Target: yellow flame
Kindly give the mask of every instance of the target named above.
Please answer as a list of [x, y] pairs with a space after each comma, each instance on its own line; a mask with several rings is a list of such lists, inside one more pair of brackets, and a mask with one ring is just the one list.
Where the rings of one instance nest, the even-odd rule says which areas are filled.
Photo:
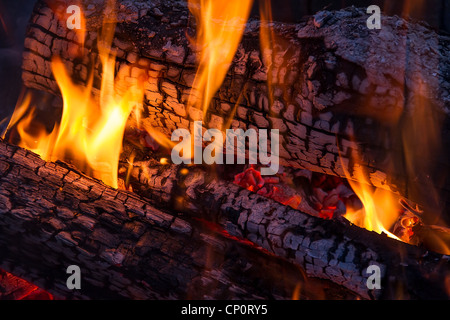
[[[442, 211], [443, 194], [440, 190], [443, 186], [439, 180], [450, 173], [443, 170], [439, 170], [439, 178], [436, 174], [436, 168], [433, 167], [439, 158], [443, 145], [442, 141], [443, 115], [430, 105], [427, 95], [430, 91], [430, 86], [439, 84], [430, 84], [422, 79], [422, 75], [418, 72], [418, 81], [413, 84], [411, 89], [415, 94], [409, 101], [412, 107], [409, 113], [399, 128], [402, 139], [402, 162], [406, 175], [411, 178], [407, 181], [408, 191], [424, 208], [421, 216], [428, 229], [427, 235], [422, 239], [427, 248], [445, 254], [450, 254], [450, 238], [446, 222], [442, 219], [443, 209]], [[430, 61], [438, 68], [438, 59]], [[437, 38], [434, 43], [437, 47]], [[420, 176], [420, 180], [414, 178]], [[421, 6], [421, 1], [417, 5]]]
[[253, 0], [232, 0], [228, 1], [200, 0], [188, 0], [189, 4], [189, 9], [196, 19], [197, 23], [196, 38], [192, 41], [196, 49], [200, 51], [199, 58], [199, 67], [194, 81], [193, 88], [200, 93], [201, 100], [196, 102], [193, 93], [189, 98], [189, 106], [200, 103], [204, 116], [208, 109], [210, 102], [222, 83], [236, 52], [244, 31], [246, 22], [249, 16]]
[[346, 177], [349, 183], [356, 194], [363, 204], [363, 208], [355, 211], [350, 209], [348, 209], [344, 217], [354, 224], [360, 227], [365, 228], [370, 231], [374, 231], [378, 233], [384, 233], [390, 237], [400, 241], [403, 241], [392, 233], [388, 231], [397, 220], [400, 208], [399, 200], [398, 196], [389, 191], [379, 188], [375, 188], [371, 187], [366, 176], [361, 167], [355, 167], [353, 177], [343, 166]]
[[[115, 63], [115, 57], [110, 47], [114, 33], [115, 25], [106, 21], [100, 36], [98, 48], [103, 71], [101, 84], [100, 97], [96, 99], [91, 93], [93, 88], [93, 78], [92, 74], [85, 85], [80, 85], [73, 82], [61, 59], [56, 57], [52, 58], [52, 69], [63, 98], [63, 111], [60, 123], [49, 134], [42, 128], [33, 133], [29, 133], [32, 126], [37, 127], [36, 123], [31, 123], [33, 119], [32, 113], [17, 124], [17, 130], [21, 139], [19, 145], [28, 148], [41, 155], [44, 160], [53, 161], [58, 159], [70, 161], [81, 170], [101, 180], [114, 188], [118, 188], [118, 165], [124, 131], [127, 120], [134, 107], [141, 104], [143, 99], [143, 86], [139, 83], [133, 85], [122, 95], [116, 94], [114, 77]], [[107, 17], [113, 22], [114, 17]], [[108, 5], [115, 5], [112, 1]], [[23, 113], [19, 108], [18, 113]]]
[[[30, 111], [28, 115], [24, 116], [17, 125], [17, 131], [21, 139], [18, 145], [22, 147], [30, 150], [42, 156], [43, 160], [48, 158], [46, 156], [48, 152], [47, 150], [51, 150], [54, 140], [54, 136], [46, 132], [45, 127], [41, 124], [35, 122], [35, 109], [32, 107], [30, 107]], [[29, 132], [31, 128], [31, 132]]]
[[125, 183], [125, 187], [126, 189], [131, 191], [130, 188], [132, 189], [132, 188], [130, 184], [130, 179], [132, 171], [134, 167], [134, 165], [135, 153], [133, 152], [128, 159], [128, 167], [126, 173]]
[[25, 92], [27, 93], [22, 93], [15, 107], [15, 109], [11, 117], [7, 127], [2, 135], [2, 139], [5, 139], [5, 136], [8, 131], [22, 119], [27, 112], [28, 111], [33, 111], [31, 105], [31, 99], [32, 97], [30, 92]]

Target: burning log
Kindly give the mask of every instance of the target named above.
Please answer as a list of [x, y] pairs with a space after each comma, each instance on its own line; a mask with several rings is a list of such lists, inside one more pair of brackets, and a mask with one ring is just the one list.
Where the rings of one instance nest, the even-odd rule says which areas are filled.
[[[273, 44], [261, 51], [258, 39], [263, 24], [254, 20], [249, 21], [236, 55], [225, 79], [206, 114], [188, 101], [197, 95], [194, 83], [198, 51], [185, 36], [193, 33], [194, 23], [189, 20], [188, 6], [176, 1], [126, 2], [117, 4], [117, 25], [113, 45], [117, 51], [116, 72], [124, 87], [144, 78], [145, 98], [142, 125], [169, 137], [175, 128], [189, 129], [194, 121], [202, 121], [205, 128], [264, 128], [280, 130], [280, 160], [282, 165], [300, 167], [343, 177], [347, 171], [352, 176], [355, 169], [363, 168], [370, 184], [398, 192], [435, 213], [444, 208], [447, 216], [450, 184], [446, 174], [448, 170], [448, 113], [450, 97], [449, 56], [450, 38], [435, 32], [423, 24], [406, 21], [400, 18], [382, 16], [382, 30], [369, 30], [366, 26], [367, 15], [363, 10], [352, 8], [336, 12], [324, 11], [297, 24], [272, 23], [270, 32], [274, 35]], [[89, 72], [93, 67], [95, 80], [101, 73], [96, 43], [104, 14], [103, 4], [89, 5], [87, 1], [81, 1], [86, 19], [86, 33], [82, 39], [78, 30], [69, 30], [66, 26], [64, 1], [38, 0], [30, 21], [25, 46], [23, 77], [26, 86], [60, 94], [52, 73], [50, 58], [58, 54], [76, 79], [82, 83], [87, 81]], [[423, 137], [428, 130], [444, 142], [442, 146]], [[414, 125], [416, 118], [431, 119], [429, 124]]]
[[[326, 220], [310, 215], [244, 189], [217, 176], [217, 172], [208, 172], [200, 167], [187, 167], [169, 164], [162, 164], [158, 161], [151, 159], [144, 162], [135, 162], [132, 166], [124, 164], [129, 182], [135, 192], [149, 199], [152, 203], [181, 212], [193, 217], [217, 223], [232, 235], [246, 238], [261, 247], [302, 267], [308, 276], [328, 279], [353, 291], [365, 298], [398, 298], [399, 288], [402, 288], [401, 297], [430, 299], [439, 297], [446, 298], [447, 294], [445, 283], [450, 275], [448, 256], [436, 254], [423, 248], [412, 246], [376, 233], [354, 226], [343, 220]], [[373, 265], [380, 267], [383, 279], [381, 290], [370, 290], [366, 284], [370, 275], [366, 270]]]
[[[100, 299], [110, 298], [157, 299], [232, 299], [291, 298], [297, 285], [302, 285], [301, 296], [307, 294], [311, 298], [318, 298], [322, 293], [313, 287], [327, 288], [328, 294], [341, 298], [355, 298], [354, 294], [332, 283], [311, 279], [305, 283], [303, 275], [296, 266], [245, 243], [228, 238], [194, 220], [169, 214], [156, 209], [144, 198], [132, 193], [111, 188], [99, 181], [88, 177], [65, 163], [46, 162], [32, 152], [0, 141], [0, 267], [54, 294], [55, 298]], [[81, 290], [71, 290], [65, 285], [69, 276], [66, 272], [69, 265], [78, 265], [81, 271]]]
[[[446, 48], [450, 41], [425, 26], [386, 16], [381, 31], [368, 31], [364, 11], [352, 8], [336, 12], [324, 11], [296, 25], [249, 21], [240, 44], [223, 82], [210, 103], [208, 89], [198, 87], [197, 62], [204, 54], [202, 47], [189, 42], [195, 26], [189, 19], [188, 5], [178, 2], [121, 2], [116, 6], [90, 5], [82, 0], [85, 32], [68, 28], [65, 17], [68, 3], [63, 1], [39, 0], [29, 24], [24, 57], [23, 78], [27, 86], [63, 95], [65, 105], [60, 127], [34, 144], [47, 146], [41, 154], [46, 160], [74, 158], [76, 164], [114, 187], [118, 186], [116, 173], [121, 139], [130, 112], [145, 96], [142, 113], [129, 121], [128, 129], [147, 130], [155, 140], [166, 142], [175, 129], [194, 129], [194, 135], [208, 128], [222, 132], [229, 128], [259, 130], [277, 129], [281, 134], [279, 143], [270, 143], [272, 153], [279, 148], [280, 163], [285, 166], [298, 167], [346, 177], [400, 193], [424, 206], [432, 218], [447, 200], [448, 180], [440, 171], [448, 169], [447, 148], [441, 148], [440, 139], [447, 143], [446, 129], [449, 99]], [[353, 291], [365, 298], [392, 298], [402, 285], [407, 298], [439, 298], [448, 296], [448, 257], [398, 242], [341, 222], [320, 219], [243, 190], [226, 181], [210, 179], [201, 168], [184, 174], [175, 166], [160, 168], [150, 161], [131, 173], [133, 189], [157, 203], [165, 202], [169, 212], [180, 211], [189, 215], [183, 218], [157, 210], [145, 199], [98, 184], [66, 166], [34, 160], [17, 169], [31, 153], [11, 152], [5, 146], [5, 181], [2, 187], [11, 185], [11, 176], [19, 175], [25, 179], [22, 186], [3, 191], [4, 208], [13, 224], [4, 223], [7, 236], [11, 224], [31, 228], [32, 242], [52, 241], [59, 261], [70, 262], [78, 258], [89, 271], [89, 294], [94, 297], [105, 283], [104, 273], [111, 274], [106, 294], [116, 298], [119, 290], [138, 298], [183, 298], [189, 292], [192, 278], [208, 284], [219, 275], [218, 291], [194, 293], [198, 296], [266, 297], [272, 294], [271, 288], [248, 292], [250, 280], [234, 280], [245, 268], [231, 267], [232, 250], [242, 253], [245, 264], [282, 261], [289, 267], [302, 266], [310, 276], [328, 279]], [[15, 114], [19, 136], [25, 133], [22, 118], [30, 121], [20, 106]], [[383, 278], [383, 290], [368, 285], [371, 276], [369, 270], [379, 270], [378, 278]], [[207, 262], [199, 263], [195, 257], [213, 242], [213, 251]], [[408, 228], [417, 223], [408, 217], [397, 227]], [[44, 194], [34, 184], [47, 177]], [[422, 211], [419, 207], [407, 206], [410, 213]], [[27, 247], [27, 237], [19, 238], [21, 247]], [[210, 237], [211, 229], [221, 232], [220, 237]], [[37, 201], [30, 195], [29, 190], [38, 191]], [[35, 228], [21, 221], [37, 221]], [[32, 263], [35, 273], [44, 273]], [[69, 123], [65, 114], [74, 113]], [[199, 12], [193, 3], [190, 12]], [[5, 256], [17, 258], [11, 251]], [[110, 41], [116, 51], [110, 52]], [[63, 286], [54, 286], [66, 293]], [[152, 143], [144, 139], [149, 148]]]

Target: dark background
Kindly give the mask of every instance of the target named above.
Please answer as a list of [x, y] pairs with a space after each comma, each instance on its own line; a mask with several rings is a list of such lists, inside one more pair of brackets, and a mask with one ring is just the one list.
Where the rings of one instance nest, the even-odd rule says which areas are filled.
[[[335, 10], [349, 6], [366, 7], [373, 4], [378, 5], [385, 14], [390, 15], [409, 16], [414, 19], [425, 21], [433, 27], [442, 31], [450, 32], [450, 0], [348, 0], [272, 0], [273, 16], [274, 20], [286, 22], [296, 22], [306, 15], [310, 15], [325, 8], [329, 10]], [[11, 114], [21, 90], [21, 68], [22, 50], [26, 25], [36, 0], [0, 0], [0, 122]], [[258, 0], [255, 0], [255, 5], [252, 11], [252, 16], [258, 16]]]

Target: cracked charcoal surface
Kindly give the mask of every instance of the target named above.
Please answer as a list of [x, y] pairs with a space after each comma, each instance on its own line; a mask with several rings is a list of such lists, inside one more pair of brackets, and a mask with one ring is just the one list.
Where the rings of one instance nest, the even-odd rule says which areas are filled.
[[[189, 167], [189, 174], [179, 174], [183, 166], [171, 165], [161, 165], [156, 159], [136, 164], [130, 174], [133, 191], [150, 199], [153, 203], [183, 212], [194, 217], [202, 217], [208, 220], [215, 221], [224, 227], [230, 234], [248, 239], [257, 245], [302, 267], [309, 276], [327, 279], [344, 286], [366, 298], [386, 298], [392, 295], [400, 282], [408, 287], [404, 295], [412, 297], [419, 294], [418, 288], [424, 285], [420, 279], [424, 274], [433, 273], [432, 278], [448, 275], [449, 271], [448, 256], [425, 258], [428, 254], [420, 248], [408, 245], [342, 222], [321, 219], [283, 205], [219, 178], [199, 167]], [[365, 284], [369, 275], [365, 272], [371, 263], [380, 266], [384, 279], [383, 290], [369, 290]], [[428, 291], [425, 296], [439, 291], [443, 294], [443, 288]], [[401, 270], [401, 265], [408, 265], [407, 271]]]
[[[298, 166], [321, 172], [342, 175], [343, 171], [337, 157], [339, 153], [338, 140], [345, 166], [351, 166], [348, 158], [354, 148], [364, 154], [363, 167], [369, 168], [371, 181], [375, 186], [396, 187], [402, 192], [407, 192], [400, 177], [388, 176], [383, 165], [387, 150], [393, 147], [386, 139], [391, 131], [376, 117], [383, 115], [391, 120], [404, 110], [402, 81], [390, 60], [369, 59], [370, 48], [363, 44], [377, 36], [362, 30], [361, 38], [352, 26], [363, 20], [362, 12], [345, 10], [334, 14], [343, 16], [321, 22], [318, 29], [312, 20], [296, 25], [275, 24], [275, 30], [285, 41], [275, 52], [276, 59], [268, 74], [254, 41], [259, 25], [255, 21], [249, 24], [229, 75], [213, 101], [213, 107], [204, 122], [205, 126], [216, 126], [222, 124], [237, 100], [241, 100], [231, 127], [245, 129], [254, 125], [264, 128], [278, 128], [283, 133], [281, 154], [284, 165]], [[187, 25], [186, 8], [169, 1], [154, 8], [152, 3], [139, 2], [140, 6], [119, 7], [119, 23], [114, 46], [118, 48], [117, 75], [123, 82], [131, 82], [143, 71], [149, 76], [146, 85], [146, 121], [169, 135], [174, 128], [188, 128], [191, 122], [199, 119], [199, 110], [185, 106], [195, 73], [195, 55], [180, 29]], [[364, 281], [363, 273], [353, 263], [377, 258], [354, 243], [355, 239], [342, 239], [344, 243], [322, 236], [325, 230], [308, 217], [303, 230], [297, 223], [282, 225], [278, 224], [280, 216], [294, 213], [281, 208], [268, 223], [265, 211], [252, 211], [253, 200], [244, 192], [235, 190], [231, 195], [237, 209], [243, 212], [237, 231], [246, 233], [247, 237], [278, 254], [303, 265], [308, 273], [336, 279], [357, 291]], [[62, 55], [75, 78], [81, 81], [85, 80], [90, 66], [99, 64], [95, 49], [96, 30], [101, 20], [97, 12], [102, 6], [94, 6], [88, 16], [88, 31], [85, 50], [81, 48], [74, 34], [61, 26], [51, 11], [41, 1], [37, 5], [29, 27], [23, 66], [25, 83], [30, 87], [59, 92], [50, 71], [49, 57], [55, 53]], [[101, 200], [103, 187], [84, 185], [84, 178], [59, 166], [46, 165], [38, 169], [40, 174], [76, 197], [67, 199], [62, 192], [48, 190], [49, 195], [94, 216], [107, 216], [109, 228], [118, 228], [122, 215], [112, 215], [116, 207]], [[439, 112], [448, 113], [447, 56], [441, 54], [439, 62], [443, 67], [437, 78], [424, 79], [435, 85], [437, 80], [443, 90], [425, 92], [425, 96]], [[81, 239], [79, 233], [69, 234], [64, 232], [50, 235], [58, 240], [57, 244], [50, 242], [50, 246], [57, 251], [60, 244], [78, 249]], [[417, 35], [407, 39], [400, 23], [394, 25], [399, 28], [399, 40], [406, 39], [412, 48], [421, 41], [422, 31], [428, 32], [425, 26], [408, 24], [408, 28], [417, 28]], [[437, 61], [433, 58], [427, 66], [419, 59], [413, 70], [407, 70], [405, 84], [414, 86], [414, 70], [435, 70]], [[116, 242], [116, 238], [106, 228], [98, 228], [93, 235], [95, 243]], [[385, 40], [379, 44], [388, 58], [406, 54]], [[123, 252], [104, 252], [101, 257], [111, 264], [123, 261]], [[266, 81], [269, 73], [273, 80], [275, 91], [273, 104], [268, 99]], [[167, 228], [170, 223], [154, 212], [149, 218], [159, 227]], [[23, 208], [13, 209], [15, 215], [21, 219], [32, 219], [32, 212]], [[152, 237], [133, 224], [131, 230], [139, 234], [141, 246]], [[340, 28], [339, 20], [347, 23], [341, 41], [334, 41], [335, 30]], [[160, 22], [166, 14], [179, 19], [178, 26]], [[133, 214], [140, 216], [147, 209], [138, 205], [131, 206]], [[68, 184], [61, 184], [61, 179], [88, 189], [87, 194]], [[431, 32], [429, 55], [435, 58], [434, 37]], [[61, 219], [49, 219], [48, 226], [61, 227]], [[75, 219], [78, 226], [89, 230], [90, 222]], [[190, 229], [173, 221], [171, 225], [175, 231]], [[441, 37], [443, 53], [448, 46], [448, 39]], [[360, 108], [350, 115], [344, 112], [356, 105]], [[33, 180], [33, 171], [25, 170], [21, 173]], [[71, 211], [64, 207], [57, 210], [68, 217]], [[301, 235], [308, 228], [315, 230], [309, 237]], [[10, 204], [7, 195], [1, 202], [7, 209]], [[46, 208], [52, 210], [52, 202], [41, 201]], [[351, 132], [356, 134], [358, 143], [351, 142]], [[163, 189], [158, 196], [171, 199]], [[88, 258], [92, 253], [89, 248], [82, 251]], [[136, 199], [124, 197], [126, 203], [133, 203]], [[53, 176], [54, 170], [60, 171], [60, 179]], [[123, 197], [123, 193], [113, 193], [112, 197]], [[432, 258], [425, 267], [430, 268], [434, 263]], [[387, 75], [380, 71], [389, 65]], [[70, 55], [80, 49], [82, 55]], [[374, 120], [361, 123], [360, 118]], [[323, 254], [324, 250], [330, 250], [330, 256]], [[390, 37], [389, 32], [381, 37]], [[144, 246], [143, 252], [150, 249]]]
[[[184, 299], [188, 298], [201, 299], [213, 298], [234, 299], [290, 299], [296, 284], [303, 278], [298, 270], [285, 261], [219, 235], [195, 222], [155, 209], [147, 200], [133, 193], [113, 189], [94, 179], [88, 177], [63, 162], [51, 163], [45, 162], [35, 154], [18, 147], [0, 141], [0, 267], [52, 293], [57, 297], [80, 299]], [[66, 267], [73, 264], [81, 267], [83, 290], [69, 290], [66, 286]], [[330, 291], [341, 292], [341, 297], [355, 295], [337, 288]], [[311, 280], [311, 286], [319, 286], [318, 281]], [[283, 270], [279, 275], [272, 270]]]
[[[442, 171], [448, 171], [448, 156], [446, 147], [431, 160], [433, 168], [440, 168], [439, 172], [420, 170], [417, 177], [408, 177], [403, 161], [401, 139], [396, 130], [398, 121], [413, 109], [415, 101], [423, 101], [432, 107], [437, 116], [445, 119], [444, 128], [448, 128], [450, 93], [450, 55], [446, 54], [450, 48], [450, 39], [443, 35], [438, 35], [425, 25], [408, 22], [397, 17], [383, 17], [383, 29], [368, 31], [365, 25], [366, 15], [362, 10], [353, 8], [328, 13], [317, 22], [314, 17], [297, 24], [273, 23], [277, 41], [272, 54], [273, 60], [270, 66], [264, 64], [257, 39], [260, 25], [258, 21], [250, 21], [227, 77], [214, 98], [209, 112], [203, 120], [201, 110], [186, 106], [195, 74], [195, 52], [186, 37], [186, 33], [194, 34], [192, 21], [184, 4], [173, 1], [139, 1], [132, 5], [123, 0], [117, 9], [118, 23], [113, 45], [117, 50], [117, 79], [123, 83], [118, 90], [123, 90], [141, 74], [148, 77], [145, 87], [145, 112], [142, 125], [151, 126], [169, 136], [175, 128], [190, 128], [194, 120], [202, 120], [205, 127], [220, 127], [225, 124], [235, 104], [239, 103], [230, 127], [246, 129], [253, 127], [279, 129], [281, 134], [280, 159], [282, 165], [299, 167], [344, 177], [343, 165], [352, 174], [355, 163], [350, 156], [356, 151], [362, 159], [358, 165], [366, 170], [370, 184], [397, 191], [415, 201], [431, 208], [436, 205], [427, 195], [428, 186], [433, 185], [440, 189], [442, 202], [448, 201], [450, 192], [448, 180], [441, 181]], [[39, 1], [30, 22], [25, 45], [23, 80], [27, 86], [52, 92], [58, 95], [58, 88], [51, 73], [50, 58], [53, 54], [61, 55], [75, 78], [83, 83], [91, 66], [99, 66], [96, 51], [97, 29], [101, 22], [103, 6], [93, 6], [86, 12], [87, 28], [85, 47], [81, 47], [75, 34], [63, 26], [43, 1]], [[267, 82], [268, 76], [273, 84], [273, 101], [269, 101]], [[450, 141], [449, 130], [443, 130], [443, 141]], [[423, 90], [416, 89], [425, 83], [429, 86]], [[97, 67], [94, 76], [99, 79]]]

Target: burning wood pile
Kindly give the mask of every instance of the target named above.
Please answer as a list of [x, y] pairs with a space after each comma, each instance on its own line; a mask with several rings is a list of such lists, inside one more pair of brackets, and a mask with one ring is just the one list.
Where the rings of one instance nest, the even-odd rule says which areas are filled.
[[[20, 99], [0, 142], [0, 267], [50, 292], [55, 298], [211, 299], [340, 299], [449, 298], [450, 292], [450, 233], [449, 170], [450, 38], [420, 23], [393, 16], [382, 16], [380, 28], [370, 28], [367, 11], [352, 7], [337, 11], [322, 11], [293, 24], [274, 22], [269, 1], [259, 3], [259, 18], [249, 17], [253, 1], [77, 1], [38, 0], [27, 27], [22, 78], [27, 89]], [[82, 290], [67, 286], [67, 267], [75, 265], [82, 271]]]

